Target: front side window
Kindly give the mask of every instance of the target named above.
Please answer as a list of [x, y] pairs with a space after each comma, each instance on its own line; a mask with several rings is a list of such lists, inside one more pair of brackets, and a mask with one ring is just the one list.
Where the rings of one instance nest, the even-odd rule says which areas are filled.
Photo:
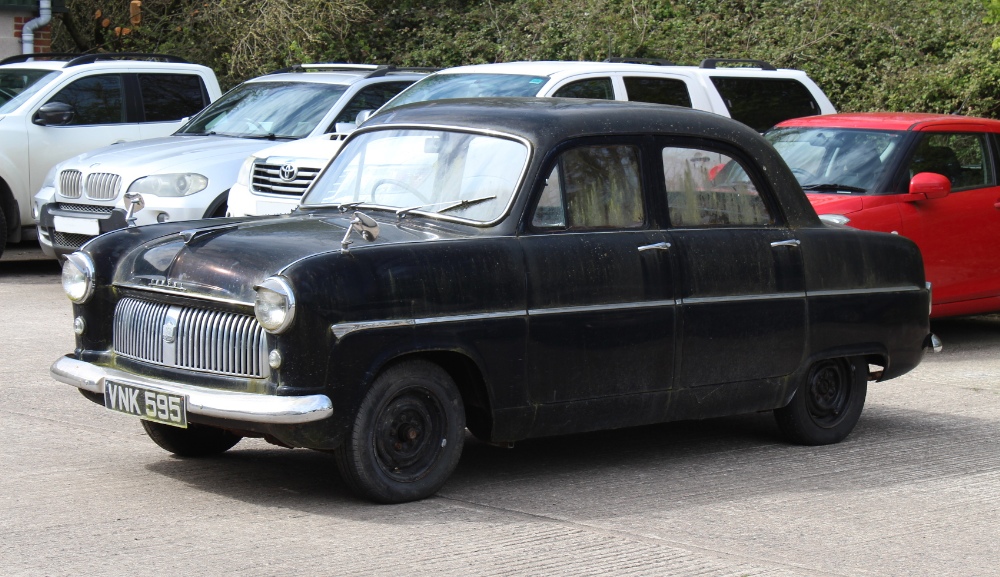
[[521, 142], [496, 136], [457, 131], [385, 129], [366, 133], [351, 139], [301, 202], [303, 206], [352, 205], [381, 209], [481, 222], [491, 222], [503, 215], [519, 184], [528, 156], [528, 147]]
[[309, 135], [345, 92], [345, 86], [308, 82], [249, 82], [241, 85], [227, 93], [205, 109], [180, 131], [181, 134], [216, 134], [226, 136], [250, 138], [272, 138], [295, 139]]
[[554, 97], [614, 100], [615, 98], [611, 79], [606, 77], [601, 77], [576, 81], [565, 85], [559, 88], [553, 95]]
[[702, 149], [678, 147], [665, 147], [662, 151], [663, 169], [671, 226], [685, 228], [723, 226], [765, 226], [773, 224], [774, 220], [760, 195], [758, 190], [741, 163], [728, 155]]
[[623, 80], [626, 88], [628, 99], [632, 101], [672, 105], [692, 108], [692, 103], [687, 84], [682, 80], [667, 78], [625, 76]]
[[385, 82], [370, 85], [359, 90], [344, 107], [326, 132], [334, 132], [336, 123], [354, 123], [359, 113], [364, 110], [376, 110], [407, 87], [411, 85], [413, 81], [403, 81], [399, 82]]
[[765, 135], [791, 169], [803, 189], [810, 192], [847, 193], [879, 193], [879, 185], [888, 167], [893, 166], [895, 156], [899, 154], [904, 136], [902, 132], [853, 129], [788, 127], [775, 129]]
[[799, 81], [792, 79], [737, 77], [711, 76], [712, 81], [720, 93], [729, 111], [731, 117], [753, 128], [759, 132], [763, 132], [780, 122], [787, 119], [820, 114], [820, 107], [807, 88]]
[[72, 105], [75, 114], [68, 125], [92, 125], [124, 123], [126, 120], [122, 77], [116, 74], [90, 76], [76, 80], [58, 92], [48, 102], [58, 102]]
[[0, 115], [12, 112], [35, 93], [60, 75], [58, 72], [32, 69], [22, 69], [5, 67], [0, 70]]
[[562, 153], [548, 176], [540, 199], [532, 218], [532, 227], [539, 229], [633, 229], [643, 227], [645, 215], [638, 148], [626, 145], [603, 145], [573, 148]]
[[944, 175], [951, 181], [953, 190], [963, 190], [996, 185], [989, 157], [985, 134], [963, 133], [930, 133], [922, 136], [908, 164], [908, 176], [911, 177], [920, 172], [931, 172]]
[[208, 103], [205, 99], [202, 81], [199, 76], [191, 74], [155, 74], [139, 73], [138, 80], [144, 113], [146, 122], [174, 121], [197, 114]]

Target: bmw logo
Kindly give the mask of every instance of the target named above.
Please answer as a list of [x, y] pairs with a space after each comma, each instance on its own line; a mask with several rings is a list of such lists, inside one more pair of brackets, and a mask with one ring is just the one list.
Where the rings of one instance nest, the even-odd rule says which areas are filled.
[[286, 182], [294, 180], [297, 174], [297, 169], [294, 165], [290, 164], [283, 164], [279, 170], [279, 175], [282, 181], [286, 181]]

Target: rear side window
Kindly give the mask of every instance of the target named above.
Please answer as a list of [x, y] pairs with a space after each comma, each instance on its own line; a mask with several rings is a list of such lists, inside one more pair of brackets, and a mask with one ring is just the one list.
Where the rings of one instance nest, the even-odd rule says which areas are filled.
[[145, 122], [175, 121], [196, 114], [209, 103], [205, 99], [202, 81], [199, 76], [188, 74], [138, 74], [138, 78]]
[[558, 89], [553, 95], [555, 97], [600, 99], [614, 100], [614, 93], [611, 79], [606, 77], [599, 78], [591, 78], [570, 83]]
[[692, 104], [690, 95], [687, 85], [684, 81], [676, 79], [648, 77], [631, 77], [627, 76], [623, 78], [629, 100], [633, 101], [680, 106], [690, 108]]
[[767, 226], [774, 222], [755, 185], [739, 161], [721, 153], [703, 149], [680, 147], [665, 147], [662, 151], [663, 172], [671, 225], [675, 227], [690, 228], [721, 226]]
[[577, 147], [563, 152], [546, 180], [546, 184], [532, 219], [532, 226], [541, 229], [632, 229], [642, 227], [645, 219], [638, 149], [627, 145]]
[[799, 81], [791, 79], [729, 77], [711, 76], [712, 82], [718, 90], [729, 111], [731, 117], [762, 133], [783, 120], [819, 114], [820, 107], [807, 88]]
[[59, 102], [71, 105], [74, 109], [74, 115], [68, 125], [93, 125], [122, 123], [126, 122], [123, 92], [123, 84], [121, 76], [116, 74], [90, 76], [79, 79], [64, 88], [47, 102]]

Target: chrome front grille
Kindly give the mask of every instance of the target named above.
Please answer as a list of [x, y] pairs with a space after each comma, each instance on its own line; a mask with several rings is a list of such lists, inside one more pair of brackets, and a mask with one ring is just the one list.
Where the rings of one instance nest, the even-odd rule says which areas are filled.
[[77, 170], [65, 170], [60, 172], [59, 178], [60, 194], [66, 198], [80, 198], [81, 192], [82, 173]]
[[267, 354], [264, 331], [253, 316], [221, 311], [163, 304], [136, 298], [125, 298], [120, 301], [115, 309], [113, 342], [115, 351], [124, 357], [165, 366], [189, 369], [230, 376], [261, 378], [267, 376], [266, 363]]
[[87, 176], [86, 183], [86, 196], [91, 199], [96, 200], [113, 200], [118, 196], [121, 186], [121, 179], [119, 175], [110, 173], [92, 173]]
[[253, 192], [301, 196], [320, 172], [320, 168], [300, 166], [289, 164], [269, 164], [261, 162], [256, 162], [253, 167], [251, 184]]

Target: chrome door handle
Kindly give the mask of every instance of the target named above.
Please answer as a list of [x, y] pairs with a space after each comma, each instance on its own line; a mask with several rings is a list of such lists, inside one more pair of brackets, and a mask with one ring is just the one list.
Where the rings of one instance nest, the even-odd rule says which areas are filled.
[[652, 244], [638, 247], [638, 251], [659, 250], [668, 250], [672, 245], [668, 242], [661, 242]]
[[787, 240], [771, 242], [770, 245], [772, 247], [798, 247], [802, 243], [797, 239], [790, 239], [792, 240]]

